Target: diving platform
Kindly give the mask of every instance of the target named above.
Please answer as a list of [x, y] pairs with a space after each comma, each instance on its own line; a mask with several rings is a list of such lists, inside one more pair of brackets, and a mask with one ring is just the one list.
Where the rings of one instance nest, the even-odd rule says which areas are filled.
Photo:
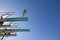
[[11, 35], [7, 34], [0, 34], [0, 36], [17, 36], [17, 34], [9, 34]]
[[12, 26], [10, 25], [3, 25], [1, 26], [0, 24], [0, 28], [7, 28]]
[[14, 18], [6, 18], [0, 19], [0, 22], [12, 22], [23, 21], [28, 21], [28, 17], [18, 17]]
[[12, 31], [17, 32], [30, 32], [30, 29], [12, 29]]
[[5, 33], [12, 32], [10, 33], [15, 32], [30, 32], [30, 29], [0, 29], [0, 33]]

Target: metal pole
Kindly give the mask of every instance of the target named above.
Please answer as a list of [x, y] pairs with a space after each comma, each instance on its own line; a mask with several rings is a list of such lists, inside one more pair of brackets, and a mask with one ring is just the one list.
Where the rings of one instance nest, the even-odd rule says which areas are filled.
[[0, 39], [3, 40], [4, 36]]

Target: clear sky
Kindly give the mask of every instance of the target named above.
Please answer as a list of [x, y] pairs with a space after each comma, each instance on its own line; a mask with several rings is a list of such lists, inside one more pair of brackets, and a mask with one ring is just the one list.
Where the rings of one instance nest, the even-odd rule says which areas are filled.
[[17, 33], [17, 36], [15, 37], [8, 37], [7, 39], [7, 37], [3, 39], [8, 40], [60, 40], [60, 0], [0, 0], [0, 12], [3, 11], [1, 12], [7, 11], [11, 11], [16, 13], [12, 16], [14, 17], [18, 17], [23, 15], [21, 13], [23, 12], [21, 11], [25, 9], [23, 8], [27, 8], [28, 13], [26, 15], [29, 19], [29, 21], [24, 22], [20, 22], [20, 23], [19, 27], [24, 28], [28, 28], [32, 31], [29, 32]]

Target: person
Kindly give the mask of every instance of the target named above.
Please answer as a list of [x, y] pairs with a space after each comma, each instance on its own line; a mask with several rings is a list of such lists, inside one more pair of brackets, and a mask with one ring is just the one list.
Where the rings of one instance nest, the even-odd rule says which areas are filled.
[[[0, 26], [2, 26], [4, 22], [2, 21], [0, 21]], [[1, 18], [2, 19], [3, 19], [2, 15]]]
[[5, 35], [10, 35], [10, 33], [5, 33]]
[[23, 9], [23, 17], [27, 12], [26, 8], [24, 11]]

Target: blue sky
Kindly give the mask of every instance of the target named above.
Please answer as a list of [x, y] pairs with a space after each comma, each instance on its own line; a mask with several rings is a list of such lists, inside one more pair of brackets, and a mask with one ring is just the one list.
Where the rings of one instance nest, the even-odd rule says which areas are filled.
[[32, 31], [28, 32], [26, 32], [20, 33], [18, 32], [16, 37], [8, 37], [7, 39], [7, 37], [3, 39], [8, 40], [60, 40], [60, 1], [58, 0], [0, 0], [0, 13], [1, 11], [3, 12], [7, 11], [5, 12], [10, 11], [14, 12], [16, 13], [12, 16], [15, 17], [21, 17], [22, 16], [21, 12], [22, 14], [22, 10], [24, 10], [24, 8], [27, 8], [28, 13], [26, 15], [29, 19], [29, 21], [25, 22], [20, 22], [20, 23], [19, 27], [24, 28], [28, 28]]

